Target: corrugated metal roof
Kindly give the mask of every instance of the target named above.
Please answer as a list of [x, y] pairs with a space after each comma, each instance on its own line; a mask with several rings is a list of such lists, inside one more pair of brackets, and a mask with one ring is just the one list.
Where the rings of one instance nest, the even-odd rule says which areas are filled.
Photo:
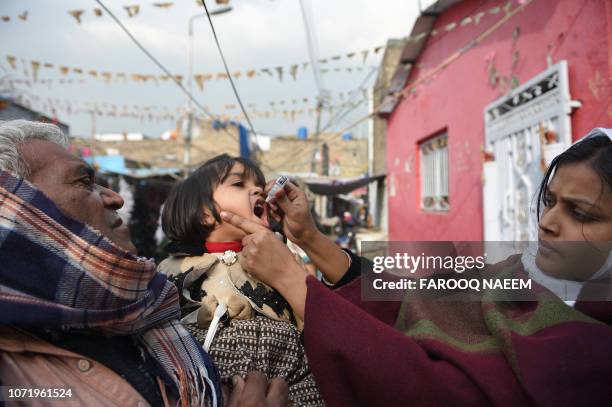
[[420, 16], [417, 19], [410, 34], [410, 38], [420, 38], [416, 41], [406, 41], [400, 60], [387, 90], [379, 111], [379, 114], [383, 115], [390, 114], [395, 108], [397, 101], [392, 95], [402, 90], [405, 86], [413, 66], [426, 45], [426, 41], [432, 30], [438, 15], [464, 0], [438, 0], [421, 12]]
[[180, 173], [180, 169], [174, 168], [130, 168], [126, 167], [126, 161], [124, 156], [120, 155], [112, 155], [108, 156], [83, 157], [88, 164], [95, 164], [97, 171], [104, 173], [121, 175], [139, 179], [159, 176], [174, 175]]

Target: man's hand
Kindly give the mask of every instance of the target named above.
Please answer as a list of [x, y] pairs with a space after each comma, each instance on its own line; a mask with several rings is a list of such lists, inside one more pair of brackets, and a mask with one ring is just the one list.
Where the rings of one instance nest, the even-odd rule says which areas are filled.
[[239, 376], [235, 376], [233, 380], [233, 389], [230, 395], [227, 387], [223, 386], [223, 393], [225, 404], [229, 407], [285, 407], [289, 405], [288, 398], [288, 386], [285, 380], [281, 378], [274, 378], [268, 381], [263, 373], [259, 372], [250, 372], [244, 380]]
[[303, 317], [306, 294], [306, 282], [307, 272], [296, 260], [294, 256], [285, 244], [277, 238], [275, 234], [259, 223], [243, 218], [238, 215], [223, 211], [220, 215], [224, 221], [248, 233], [242, 240], [243, 248], [239, 257], [239, 261], [242, 268], [254, 277], [279, 291], [289, 303], [294, 311], [298, 316]]
[[[279, 290], [283, 287], [279, 286], [284, 281], [287, 274], [301, 269], [294, 256], [285, 244], [277, 238], [274, 233], [262, 225], [237, 215], [222, 211], [221, 216], [224, 221], [246, 232], [248, 235], [242, 239], [243, 248], [239, 257], [239, 261], [243, 269], [259, 280]], [[303, 270], [304, 277], [307, 272]]]
[[[311, 216], [308, 200], [304, 192], [295, 185], [288, 181], [285, 187], [277, 192], [269, 204], [272, 217], [283, 225], [283, 231], [289, 240], [299, 245], [304, 242], [313, 238], [318, 231]], [[274, 179], [265, 186], [264, 195], [268, 194], [274, 184]]]

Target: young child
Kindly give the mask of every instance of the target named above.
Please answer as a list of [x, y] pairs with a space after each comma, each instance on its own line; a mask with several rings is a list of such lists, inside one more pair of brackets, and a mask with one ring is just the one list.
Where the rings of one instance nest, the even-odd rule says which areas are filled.
[[187, 178], [176, 185], [169, 194], [162, 213], [162, 229], [171, 242], [166, 249], [172, 254], [158, 266], [159, 271], [164, 273], [176, 284], [179, 291], [183, 325], [192, 333], [210, 354], [224, 381], [230, 381], [235, 374], [245, 376], [249, 371], [258, 370], [264, 372], [268, 378], [282, 377], [289, 383], [289, 400], [296, 406], [320, 406], [324, 405], [308, 365], [300, 337], [302, 322], [297, 320], [285, 299], [272, 288], [249, 276], [239, 265], [237, 257], [242, 248], [241, 241], [245, 233], [232, 225], [221, 221], [220, 210], [226, 210], [268, 226], [268, 211], [263, 194], [265, 180], [260, 168], [245, 158], [234, 158], [224, 154], [207, 161]]

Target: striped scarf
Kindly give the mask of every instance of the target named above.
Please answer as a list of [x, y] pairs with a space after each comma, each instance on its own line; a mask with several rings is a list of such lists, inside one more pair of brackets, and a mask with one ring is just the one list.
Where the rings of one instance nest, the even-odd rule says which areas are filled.
[[174, 388], [184, 406], [222, 405], [218, 373], [201, 347], [178, 321], [180, 314], [177, 289], [161, 274], [157, 273], [154, 262], [133, 255], [119, 248], [92, 228], [62, 214], [54, 203], [27, 181], [0, 170], [0, 325], [60, 329], [89, 329], [104, 335], [133, 335], [142, 349], [155, 363], [158, 375]]

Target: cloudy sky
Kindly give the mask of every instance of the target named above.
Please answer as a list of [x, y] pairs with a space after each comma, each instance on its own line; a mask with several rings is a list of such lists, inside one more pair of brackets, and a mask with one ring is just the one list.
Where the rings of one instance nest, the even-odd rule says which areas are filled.
[[[0, 20], [0, 85], [5, 89], [13, 85], [14, 92], [59, 102], [58, 118], [70, 125], [72, 134], [89, 136], [91, 129], [90, 115], [83, 113], [69, 114], [63, 110], [67, 101], [73, 109], [93, 104], [117, 105], [119, 113], [128, 104], [130, 111], [147, 106], [174, 111], [188, 102], [176, 85], [114, 81], [107, 85], [103, 80], [72, 72], [67, 75], [60, 74], [59, 65], [87, 70], [163, 75], [161, 71], [137, 48], [109, 16], [95, 17], [93, 10], [100, 6], [93, 0], [1, 0], [0, 16], [10, 17], [10, 21]], [[317, 91], [311, 67], [304, 69], [302, 63], [309, 61], [306, 37], [299, 0], [231, 0], [232, 11], [212, 18], [231, 72], [242, 71], [243, 75], [235, 82], [248, 111], [270, 111], [272, 101], [279, 111], [305, 109], [303, 114], [293, 117], [259, 118], [253, 115], [255, 129], [262, 133], [295, 133], [299, 125], [314, 129], [315, 116], [306, 114], [307, 109], [313, 107]], [[382, 52], [374, 54], [371, 50], [392, 38], [407, 36], [418, 13], [418, 0], [303, 0], [319, 59], [340, 55], [344, 58], [319, 66], [332, 71], [322, 75], [324, 88], [331, 93], [330, 105], [339, 105], [349, 100], [348, 93], [357, 89], [371, 70], [377, 68]], [[204, 12], [193, 0], [175, 0], [172, 7], [165, 9], [152, 6], [167, 0], [104, 0], [105, 4], [117, 15], [137, 39], [174, 74], [186, 75], [188, 71], [188, 45], [187, 24], [190, 16]], [[194, 73], [219, 73], [223, 68], [207, 20], [201, 17], [194, 22]], [[96, 122], [97, 132], [142, 132], [155, 137], [176, 124], [170, 120], [152, 121], [128, 118], [99, 117]], [[236, 103], [229, 82], [225, 80], [213, 80], [205, 83], [203, 92], [194, 84], [194, 97], [214, 113], [239, 114], [238, 110], [230, 110], [225, 107]], [[367, 112], [367, 102], [331, 129], [339, 130]], [[38, 83], [32, 83], [31, 60], [54, 64], [53, 68], [41, 67], [38, 72]], [[140, 12], [130, 19], [123, 6], [140, 4]], [[80, 24], [69, 14], [69, 10], [84, 10]], [[288, 74], [289, 66], [300, 63], [295, 80]], [[256, 68], [260, 74], [252, 79], [244, 78], [244, 72]], [[282, 65], [285, 72], [281, 83], [274, 69]], [[6, 55], [17, 57], [15, 69], [11, 67]], [[293, 99], [298, 103], [279, 106], [278, 101]], [[272, 68], [273, 78], [261, 72], [261, 68]], [[363, 64], [361, 51], [370, 49], [367, 60]], [[209, 0], [207, 4], [211, 10], [220, 6]], [[350, 101], [360, 101], [364, 96], [360, 93]], [[366, 84], [371, 85], [376, 75], [375, 71]], [[29, 12], [25, 21], [19, 18], [25, 11]], [[350, 59], [345, 55], [352, 52], [358, 53]], [[341, 73], [332, 72], [334, 68], [343, 68]], [[73, 79], [73, 84], [58, 82]]]

